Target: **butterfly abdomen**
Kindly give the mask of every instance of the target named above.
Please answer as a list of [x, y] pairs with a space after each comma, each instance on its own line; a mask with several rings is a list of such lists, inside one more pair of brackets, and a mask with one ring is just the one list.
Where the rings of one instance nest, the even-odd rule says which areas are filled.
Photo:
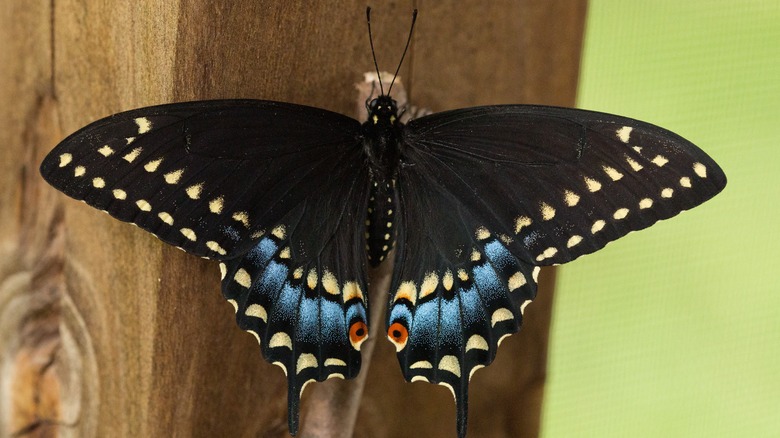
[[384, 261], [388, 253], [394, 248], [397, 210], [396, 194], [394, 189], [395, 181], [385, 182], [372, 181], [367, 213], [365, 238], [368, 260], [371, 266], [376, 266]]

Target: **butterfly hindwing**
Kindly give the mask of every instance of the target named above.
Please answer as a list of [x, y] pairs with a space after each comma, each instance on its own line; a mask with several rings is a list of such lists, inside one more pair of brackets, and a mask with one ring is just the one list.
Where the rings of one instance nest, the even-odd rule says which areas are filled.
[[360, 368], [360, 347], [368, 336], [366, 259], [363, 240], [365, 213], [369, 190], [367, 167], [358, 156], [353, 156], [335, 169], [326, 185], [312, 188], [316, 195], [308, 198], [267, 231], [250, 251], [241, 257], [223, 263], [223, 293], [236, 309], [238, 326], [256, 336], [266, 360], [281, 367], [287, 375], [290, 430], [294, 434], [297, 429], [299, 400], [304, 388], [309, 382], [337, 378], [351, 378], [356, 376]]
[[163, 240], [196, 255], [219, 259], [228, 259], [247, 251], [266, 227], [276, 223], [294, 206], [310, 195], [312, 187], [323, 185], [329, 179], [331, 169], [349, 154], [360, 150], [357, 138], [360, 126], [358, 122], [340, 114], [305, 106], [267, 101], [241, 100], [224, 100], [180, 103], [138, 109], [117, 114], [95, 122], [71, 135], [58, 145], [41, 165], [41, 173], [48, 182], [68, 195], [151, 232]]
[[539, 266], [564, 263], [599, 249], [609, 242], [702, 203], [725, 187], [725, 176], [715, 162], [693, 144], [664, 129], [632, 119], [581, 110], [533, 106], [498, 106], [464, 109], [435, 114], [408, 122], [402, 134], [402, 163], [397, 180], [401, 217], [398, 228], [396, 264], [387, 319], [389, 339], [395, 344], [406, 380], [424, 380], [443, 384], [451, 388], [458, 404], [458, 427], [461, 437], [465, 432], [468, 379], [474, 371], [493, 361], [500, 339], [520, 329], [524, 309], [535, 296]]

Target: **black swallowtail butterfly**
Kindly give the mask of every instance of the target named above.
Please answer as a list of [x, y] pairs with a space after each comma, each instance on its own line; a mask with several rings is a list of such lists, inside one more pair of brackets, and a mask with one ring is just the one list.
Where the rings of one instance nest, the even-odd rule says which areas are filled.
[[290, 431], [296, 432], [299, 397], [308, 382], [355, 377], [360, 367], [360, 346], [368, 338], [367, 265], [376, 266], [395, 248], [395, 265], [386, 320], [388, 339], [394, 344], [406, 380], [435, 382], [448, 387], [456, 398], [459, 436], [465, 436], [468, 381], [475, 371], [491, 363], [503, 338], [519, 330], [525, 308], [534, 299], [540, 266], [563, 264], [600, 249], [609, 242], [705, 202], [723, 189], [727, 179], [717, 164], [695, 145], [666, 129], [625, 117], [574, 109], [521, 105], [486, 106], [443, 112], [401, 123], [396, 102], [383, 92], [366, 105], [370, 116], [365, 124], [331, 111], [288, 103], [254, 100], [199, 101], [148, 107], [120, 113], [95, 122], [67, 137], [42, 161], [41, 174], [54, 187], [121, 220], [131, 222], [191, 254], [220, 261], [223, 294], [235, 308], [238, 325], [258, 338], [265, 359], [281, 367], [288, 378]]

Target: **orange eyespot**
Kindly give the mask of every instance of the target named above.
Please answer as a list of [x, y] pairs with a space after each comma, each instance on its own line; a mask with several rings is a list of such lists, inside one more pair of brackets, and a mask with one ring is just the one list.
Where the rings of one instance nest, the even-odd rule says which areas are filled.
[[394, 322], [388, 329], [388, 337], [390, 341], [394, 343], [397, 351], [401, 351], [405, 346], [407, 342], [408, 338], [408, 330], [403, 324], [399, 322]]
[[361, 345], [368, 337], [368, 327], [364, 322], [360, 321], [356, 321], [350, 326], [349, 333], [350, 341], [355, 349], [359, 351]]

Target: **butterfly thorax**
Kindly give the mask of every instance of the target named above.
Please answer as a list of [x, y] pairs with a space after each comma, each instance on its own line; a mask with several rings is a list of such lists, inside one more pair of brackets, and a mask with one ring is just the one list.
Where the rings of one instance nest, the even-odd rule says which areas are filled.
[[368, 120], [362, 125], [363, 137], [363, 147], [370, 168], [371, 186], [367, 213], [365, 238], [369, 263], [374, 267], [382, 262], [394, 245], [395, 237], [396, 196], [394, 188], [400, 159], [400, 131], [403, 125], [398, 122], [398, 111], [396, 102], [388, 96], [383, 95], [370, 102], [368, 106], [369, 114]]

